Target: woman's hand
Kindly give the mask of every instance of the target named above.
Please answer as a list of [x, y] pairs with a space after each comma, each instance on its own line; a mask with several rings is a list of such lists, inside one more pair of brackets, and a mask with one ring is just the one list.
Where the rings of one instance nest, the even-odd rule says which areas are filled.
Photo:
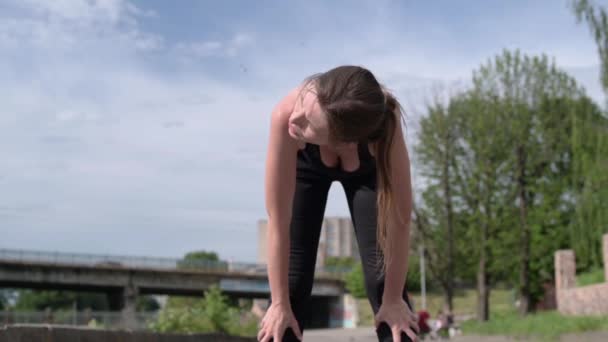
[[401, 342], [401, 331], [405, 332], [410, 338], [413, 341], [418, 341], [417, 336], [419, 332], [419, 327], [418, 327], [416, 314], [411, 311], [405, 301], [403, 299], [393, 302], [384, 302], [380, 307], [378, 312], [374, 318], [376, 330], [383, 321], [390, 327], [394, 342]]
[[268, 309], [261, 322], [260, 329], [257, 336], [258, 341], [267, 342], [272, 338], [274, 342], [278, 342], [282, 341], [284, 333], [288, 327], [291, 328], [298, 339], [302, 342], [302, 335], [297, 321], [290, 307], [283, 304], [276, 304], [272, 303]]

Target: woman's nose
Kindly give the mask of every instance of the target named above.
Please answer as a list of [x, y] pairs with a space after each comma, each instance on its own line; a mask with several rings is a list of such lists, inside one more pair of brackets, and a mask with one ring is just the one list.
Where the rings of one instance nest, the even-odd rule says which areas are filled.
[[292, 118], [292, 123], [298, 125], [299, 125], [303, 124], [306, 120], [304, 111], [300, 110], [297, 110], [293, 113]]

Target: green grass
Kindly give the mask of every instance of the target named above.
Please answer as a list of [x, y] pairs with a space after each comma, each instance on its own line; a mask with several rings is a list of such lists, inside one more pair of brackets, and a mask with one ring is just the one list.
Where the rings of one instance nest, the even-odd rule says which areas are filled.
[[[586, 316], [565, 316], [556, 311], [541, 312], [523, 317], [518, 315], [513, 304], [513, 291], [504, 289], [493, 289], [490, 293], [490, 322], [479, 322], [474, 319], [464, 322], [461, 326], [464, 334], [479, 335], [499, 335], [547, 341], [556, 340], [560, 335], [568, 333], [578, 333], [587, 331], [608, 330], [608, 317]], [[472, 289], [456, 292], [454, 299], [454, 311], [456, 315], [474, 315], [476, 311], [476, 291]], [[365, 326], [373, 325], [373, 315], [367, 299], [365, 298], [358, 301], [359, 305], [360, 325]], [[443, 304], [443, 296], [438, 293], [427, 293], [427, 310], [434, 318]], [[417, 311], [421, 309], [421, 298], [419, 293], [412, 293]]]
[[496, 314], [487, 322], [479, 322], [475, 320], [470, 320], [462, 323], [462, 329], [464, 334], [486, 335], [506, 335], [521, 338], [531, 338], [546, 341], [553, 341], [558, 339], [562, 334], [571, 333], [578, 333], [587, 331], [608, 330], [608, 318], [595, 316], [565, 316], [556, 311], [541, 312], [523, 317], [520, 317], [515, 311], [507, 313], [500, 313]]
[[[477, 302], [476, 290], [472, 289], [465, 290], [457, 290], [453, 298], [454, 312], [455, 315], [466, 315], [475, 314], [476, 310]], [[511, 299], [513, 295], [510, 290], [494, 289], [490, 293], [490, 309], [491, 313], [508, 311], [512, 309]], [[444, 305], [444, 296], [440, 293], [427, 293], [426, 300], [426, 307], [428, 312], [434, 317]], [[419, 310], [422, 308], [422, 296], [418, 293], [412, 293], [414, 300], [416, 309]]]
[[588, 272], [577, 274], [576, 279], [577, 286], [584, 286], [601, 283], [605, 282], [604, 275], [604, 268], [598, 268]]
[[[456, 291], [454, 298], [454, 313], [457, 315], [473, 315], [476, 311], [476, 290], [464, 290]], [[510, 311], [513, 307], [511, 303], [512, 291], [500, 289], [495, 289], [490, 292], [490, 308], [491, 314]], [[373, 325], [373, 314], [367, 298], [358, 299], [358, 307], [359, 311], [360, 325], [365, 326], [369, 326]], [[435, 317], [438, 311], [442, 308], [444, 299], [442, 294], [433, 292], [426, 294], [426, 307], [431, 316]], [[420, 293], [411, 293], [414, 300], [416, 312], [422, 309], [422, 299]]]

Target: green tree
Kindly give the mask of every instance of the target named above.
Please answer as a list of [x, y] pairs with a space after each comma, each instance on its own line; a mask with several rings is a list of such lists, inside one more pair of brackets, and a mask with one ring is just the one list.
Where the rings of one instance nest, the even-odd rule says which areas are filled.
[[[471, 89], [451, 97], [447, 106], [433, 105], [422, 121], [417, 154], [420, 167], [427, 179], [421, 202], [414, 207], [417, 231], [425, 246], [425, 255], [430, 272], [439, 283], [446, 283], [448, 241], [456, 245], [454, 259], [459, 260], [455, 273], [465, 279], [475, 274], [478, 292], [478, 319], [489, 319], [489, 292], [492, 285], [504, 280], [518, 288], [521, 314], [529, 313], [544, 291], [542, 285], [553, 278], [553, 252], [570, 245], [568, 227], [572, 225], [574, 213], [585, 201], [578, 200], [591, 168], [578, 167], [582, 170], [574, 172], [586, 154], [576, 150], [576, 146], [586, 146], [588, 159], [597, 160], [597, 136], [607, 131], [593, 103], [571, 77], [557, 67], [545, 56], [528, 56], [505, 50], [473, 72], [473, 85]], [[597, 204], [583, 216], [591, 216], [599, 222], [600, 211]], [[593, 191], [588, 191], [589, 197], [602, 193], [598, 185], [606, 184], [595, 181]], [[445, 232], [450, 224], [457, 237], [450, 239]], [[595, 125], [587, 134], [579, 122]], [[579, 137], [584, 143], [574, 144], [572, 138]], [[470, 255], [457, 254], [465, 249]]]
[[65, 310], [72, 309], [75, 303], [78, 310], [82, 310], [88, 308], [99, 311], [108, 310], [109, 308], [106, 295], [102, 293], [96, 293], [50, 290], [20, 290], [15, 305], [15, 310], [26, 311], [40, 311], [48, 308], [52, 310]]
[[[506, 172], [508, 155], [507, 151], [508, 141], [503, 128], [506, 118], [497, 98], [488, 94], [484, 89], [478, 87], [479, 80], [474, 78], [475, 88], [468, 93], [452, 99], [450, 108], [455, 118], [459, 139], [454, 148], [459, 151], [457, 155], [456, 181], [454, 192], [460, 203], [462, 212], [459, 216], [462, 225], [468, 228], [461, 233], [468, 243], [468, 249], [474, 257], [475, 273], [477, 293], [477, 320], [485, 321], [489, 319], [489, 299], [491, 286], [497, 279], [496, 268], [497, 256], [502, 247], [498, 242], [498, 235], [505, 223], [505, 208], [508, 202]], [[486, 70], [480, 70], [481, 77], [485, 76]]]
[[[581, 117], [574, 117], [572, 140], [575, 167], [573, 181], [575, 189], [576, 219], [571, 227], [572, 237], [581, 231], [582, 238], [572, 239], [577, 257], [577, 266], [587, 269], [601, 266], [601, 236], [608, 231], [608, 176], [608, 125], [606, 115], [595, 108], [589, 108], [588, 115]], [[571, 3], [578, 22], [586, 22], [596, 43], [600, 60], [600, 80], [605, 94], [608, 94], [608, 16], [605, 8], [599, 6], [588, 0], [575, 0]]]
[[507, 152], [504, 173], [509, 176], [508, 192], [504, 194], [507, 199], [513, 198], [517, 212], [519, 231], [515, 239], [509, 234], [503, 234], [506, 240], [516, 242], [513, 246], [517, 252], [519, 264], [517, 280], [521, 314], [531, 312], [534, 303], [542, 293], [542, 282], [552, 278], [546, 267], [550, 267], [553, 251], [569, 243], [563, 229], [568, 223], [572, 212], [568, 196], [572, 191], [568, 182], [572, 169], [570, 145], [567, 138], [571, 128], [571, 115], [579, 116], [577, 103], [587, 101], [583, 91], [570, 76], [558, 68], [545, 56], [526, 56], [517, 51], [504, 51], [474, 72], [474, 92], [483, 96], [482, 100], [488, 103], [494, 103], [495, 111], [500, 119], [491, 134], [502, 134], [506, 139], [503, 148]]
[[572, 245], [577, 257], [577, 268], [584, 270], [602, 267], [602, 251], [601, 243], [602, 235], [608, 232], [608, 180], [608, 126], [608, 119], [591, 100], [577, 102], [579, 108], [571, 116], [572, 127], [571, 144], [573, 165], [572, 184], [575, 209], [574, 219], [571, 224], [570, 234]]
[[600, 77], [601, 83], [605, 92], [608, 93], [608, 16], [604, 8], [596, 5], [591, 1], [587, 0], [573, 0], [571, 3], [573, 12], [574, 12], [579, 23], [585, 20], [596, 42], [601, 64], [601, 72]]
[[[453, 189], [456, 154], [456, 142], [459, 138], [454, 114], [435, 97], [434, 103], [427, 107], [429, 113], [420, 120], [419, 142], [415, 147], [416, 156], [421, 173], [425, 178], [427, 185], [422, 195], [424, 200], [420, 208], [416, 210], [416, 215], [420, 220], [417, 225], [421, 242], [426, 248], [429, 267], [434, 278], [442, 287], [445, 294], [445, 301], [450, 310], [453, 310], [455, 245], [456, 234]], [[426, 220], [422, 220], [422, 214], [427, 211]]]
[[189, 252], [178, 262], [177, 267], [183, 269], [203, 269], [216, 271], [227, 270], [228, 268], [227, 263], [221, 260], [216, 252], [210, 251], [200, 250], [202, 251], [195, 251]]

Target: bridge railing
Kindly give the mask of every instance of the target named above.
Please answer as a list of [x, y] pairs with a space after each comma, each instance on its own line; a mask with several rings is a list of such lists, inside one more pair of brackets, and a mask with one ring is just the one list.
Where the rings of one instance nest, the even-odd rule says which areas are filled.
[[[104, 267], [150, 268], [174, 270], [178, 269], [189, 270], [248, 273], [253, 274], [267, 274], [267, 268], [266, 264], [249, 263], [226, 261], [215, 261], [196, 259], [185, 259], [156, 257], [91, 254], [60, 252], [34, 251], [30, 250], [0, 248], [0, 260], [4, 260], [24, 262], [41, 262], [55, 264], [62, 264]], [[315, 275], [318, 276], [337, 278], [341, 278], [351, 270], [346, 268], [326, 267], [317, 268]]]

